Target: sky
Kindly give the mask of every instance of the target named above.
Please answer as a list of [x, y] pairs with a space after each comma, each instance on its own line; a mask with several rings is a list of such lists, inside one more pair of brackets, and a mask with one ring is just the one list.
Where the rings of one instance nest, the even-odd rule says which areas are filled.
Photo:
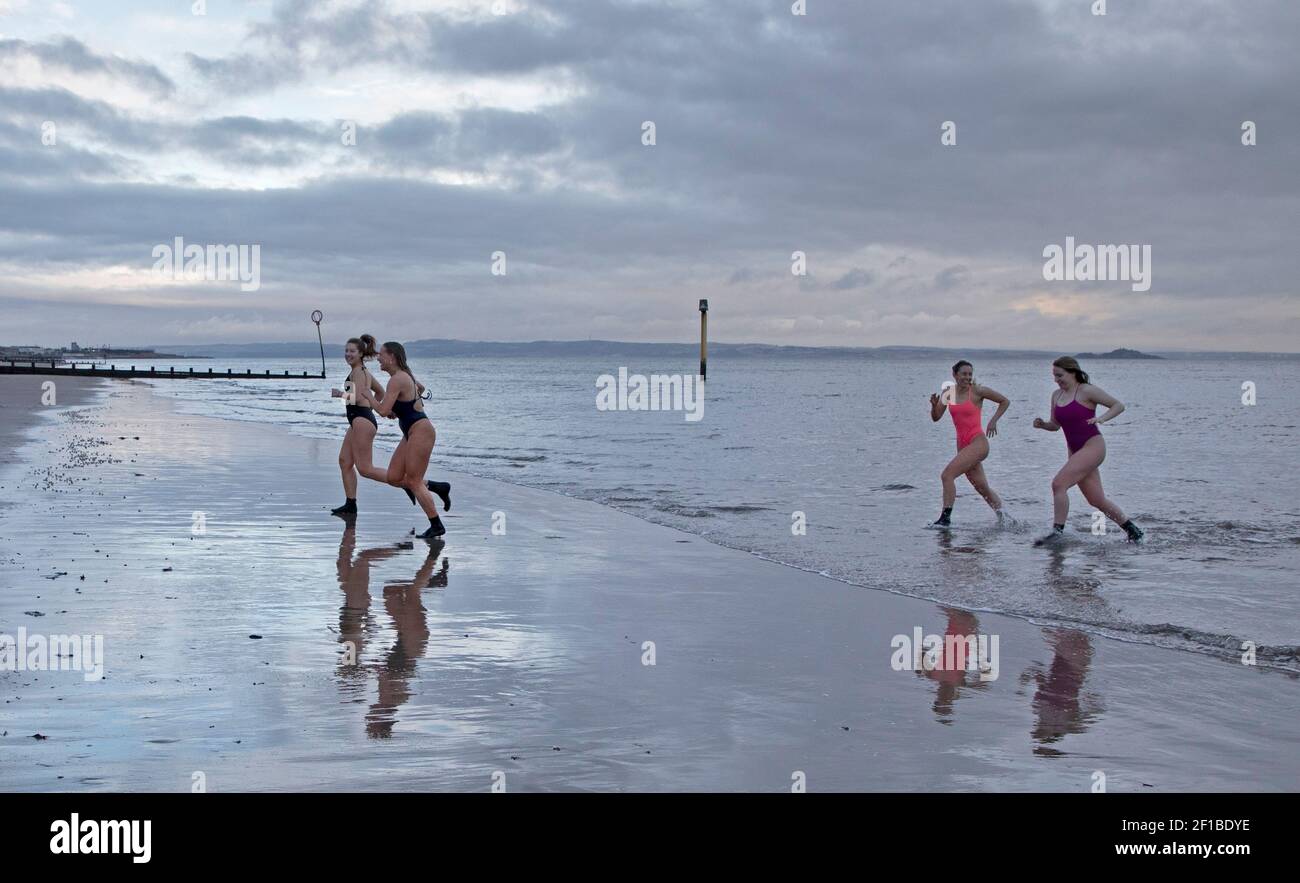
[[[1292, 0], [1109, 0], [1105, 15], [1094, 14], [1096, 0], [434, 0], [0, 1], [0, 343], [129, 345], [306, 340], [316, 336], [307, 314], [321, 308], [327, 337], [681, 341], [698, 336], [698, 299], [707, 297], [712, 340], [804, 345], [1279, 351], [1300, 350], [1300, 51], [1300, 4]], [[1075, 243], [1150, 247], [1150, 283], [1045, 279], [1045, 248]], [[156, 247], [184, 244], [258, 247], [258, 287], [158, 270]]]

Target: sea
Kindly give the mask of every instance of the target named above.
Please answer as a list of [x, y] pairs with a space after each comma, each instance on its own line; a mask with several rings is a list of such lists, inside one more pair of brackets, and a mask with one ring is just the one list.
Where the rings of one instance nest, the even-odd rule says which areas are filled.
[[[1126, 412], [1103, 428], [1109, 453], [1101, 471], [1106, 494], [1147, 531], [1145, 543], [1135, 546], [1111, 523], [1098, 532], [1091, 506], [1073, 490], [1067, 541], [1054, 550], [1032, 546], [1052, 525], [1050, 480], [1067, 458], [1064, 437], [1031, 428], [1035, 416], [1047, 417], [1053, 385], [1049, 360], [1022, 356], [975, 360], [975, 379], [1012, 399], [984, 468], [1015, 522], [1005, 526], [962, 479], [950, 533], [926, 529], [941, 507], [939, 474], [956, 450], [952, 421], [931, 422], [928, 397], [950, 378], [950, 360], [904, 354], [871, 357], [838, 351], [712, 356], [700, 420], [689, 420], [683, 410], [603, 410], [596, 405], [602, 375], [694, 375], [699, 366], [687, 358], [636, 351], [627, 355], [463, 356], [414, 358], [411, 370], [432, 392], [425, 406], [438, 431], [429, 476], [452, 479], [457, 471], [586, 499], [717, 543], [859, 587], [923, 598], [956, 608], [1004, 613], [1032, 621], [1231, 659], [1250, 655], [1262, 666], [1300, 671], [1300, 511], [1297, 454], [1300, 449], [1300, 402], [1290, 394], [1300, 357], [1171, 357], [1159, 360], [1084, 360], [1094, 382], [1126, 404]], [[146, 380], [184, 412], [281, 426], [288, 434], [343, 439], [343, 403], [329, 394], [346, 377], [346, 365], [335, 359], [326, 378]], [[154, 362], [183, 371], [320, 372], [319, 359], [235, 359]], [[381, 420], [375, 459], [381, 464], [401, 437], [395, 423]]]

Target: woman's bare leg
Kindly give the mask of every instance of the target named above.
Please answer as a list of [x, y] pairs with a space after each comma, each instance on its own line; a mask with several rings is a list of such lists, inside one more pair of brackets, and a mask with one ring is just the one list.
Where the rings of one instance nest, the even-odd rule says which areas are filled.
[[411, 429], [408, 448], [405, 452], [406, 465], [405, 472], [405, 486], [415, 495], [417, 503], [431, 521], [438, 518], [433, 496], [427, 487], [424, 478], [435, 439], [435, 433], [431, 424], [426, 432], [419, 424]]
[[338, 459], [346, 499], [355, 499], [357, 490], [357, 476], [354, 468], [355, 464], [353, 450], [354, 430], [350, 427], [346, 433], [341, 446]]
[[387, 474], [385, 469], [375, 466], [373, 462], [373, 441], [377, 431], [376, 427], [367, 420], [359, 419], [354, 421], [353, 444], [352, 454], [356, 472], [369, 479], [380, 482], [387, 483]]
[[405, 453], [409, 445], [408, 440], [404, 438], [397, 446], [390, 458], [385, 474], [384, 481], [391, 486], [400, 488], [405, 486]]
[[1002, 508], [1002, 500], [989, 484], [981, 463], [976, 463], [971, 469], [966, 472], [966, 478], [975, 489], [995, 512], [1000, 512]]
[[1106, 497], [1103, 489], [1099, 470], [1095, 470], [1079, 482], [1078, 486], [1087, 501], [1097, 509], [1103, 513], [1118, 525], [1123, 525], [1129, 520], [1120, 508]]
[[1071, 455], [1066, 463], [1053, 479], [1051, 486], [1054, 504], [1054, 524], [1064, 525], [1068, 517], [1069, 507], [1068, 490], [1082, 481], [1091, 473], [1095, 472], [1105, 459], [1105, 448], [1099, 436], [1094, 436], [1080, 449]]
[[[943, 508], [946, 513], [954, 506], [956, 494], [956, 479], [978, 465], [988, 454], [989, 449], [987, 439], [983, 436], [978, 436], [966, 446], [962, 448], [944, 469], [941, 474]], [[941, 515], [939, 523], [945, 523], [945, 516]]]

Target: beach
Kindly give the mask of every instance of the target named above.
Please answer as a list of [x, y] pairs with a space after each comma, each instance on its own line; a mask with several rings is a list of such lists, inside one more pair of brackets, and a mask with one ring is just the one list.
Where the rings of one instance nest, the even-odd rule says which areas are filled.
[[[924, 529], [941, 511], [939, 472], [954, 454], [952, 420], [930, 421], [928, 400], [952, 363], [902, 355], [855, 359], [827, 353], [789, 357], [716, 357], [700, 421], [678, 411], [640, 412], [599, 410], [593, 380], [622, 366], [642, 375], [663, 370], [632, 352], [592, 357], [421, 358], [411, 366], [436, 392], [428, 407], [440, 428], [431, 468], [447, 468], [590, 500], [727, 546], [867, 588], [881, 589], [965, 609], [1004, 613], [1100, 635], [1235, 659], [1249, 640], [1262, 663], [1300, 673], [1300, 609], [1293, 582], [1300, 565], [1300, 513], [1285, 481], [1300, 422], [1300, 402], [1270, 393], [1248, 407], [1241, 399], [1243, 377], [1268, 390], [1284, 388], [1300, 359], [1229, 358], [1099, 362], [1094, 371], [1105, 388], [1121, 391], [1127, 411], [1104, 428], [1109, 453], [1101, 470], [1107, 494], [1147, 531], [1142, 547], [1134, 547], [1110, 524], [1096, 535], [1090, 504], [1073, 491], [1064, 555], [1045, 557], [1031, 546], [1052, 524], [1050, 480], [1067, 456], [1063, 436], [1033, 429], [1053, 387], [1047, 360], [1023, 357], [977, 360], [979, 379], [1012, 400], [983, 468], [1016, 523], [1007, 530], [965, 480], [959, 481], [951, 534]], [[289, 380], [155, 380], [153, 391], [174, 400], [183, 413], [271, 425], [277, 430], [337, 444], [340, 408], [320, 379], [295, 379], [310, 363], [287, 360], [233, 364], [235, 374], [290, 371]], [[395, 446], [398, 435], [390, 428], [375, 439], [380, 460]], [[803, 513], [807, 531], [793, 534], [794, 513]]]
[[[1096, 791], [1285, 791], [1300, 787], [1295, 729], [1300, 687], [1291, 673], [868, 589], [762, 559], [588, 500], [433, 467], [429, 476], [454, 483], [445, 543], [430, 544], [409, 535], [427, 523], [398, 490], [362, 480], [353, 527], [327, 513], [342, 500], [335, 439], [302, 437], [273, 426], [187, 414], [142, 384], [109, 380], [59, 392], [59, 408], [41, 408], [38, 378], [0, 377], [5, 451], [0, 486], [0, 632], [103, 636], [103, 677], [91, 680], [80, 671], [0, 671], [0, 790], [211, 791], [791, 791]], [[898, 638], [920, 634], [985, 636], [997, 651], [993, 666], [924, 672], [896, 666]]]

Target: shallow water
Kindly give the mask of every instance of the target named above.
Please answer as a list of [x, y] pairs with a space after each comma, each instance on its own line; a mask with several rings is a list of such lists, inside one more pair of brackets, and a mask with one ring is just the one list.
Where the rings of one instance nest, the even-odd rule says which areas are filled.
[[[276, 427], [184, 416], [137, 385], [113, 384], [89, 408], [40, 412], [11, 467], [0, 469], [0, 502], [19, 502], [0, 518], [0, 631], [104, 636], [104, 678], [87, 682], [80, 669], [0, 671], [7, 725], [0, 728], [0, 789], [189, 791], [197, 774], [210, 790], [487, 790], [505, 776], [511, 790], [789, 790], [792, 771], [802, 771], [817, 790], [1084, 790], [1104, 771], [1111, 790], [1295, 790], [1296, 676], [1092, 637], [1079, 629], [1044, 627], [842, 585], [721, 548], [595, 504], [460, 474], [446, 544], [411, 540], [422, 519], [397, 491], [365, 483], [359, 495], [363, 513], [350, 525], [333, 518], [336, 438], [295, 439]], [[937, 635], [987, 635], [998, 639], [990, 678], [961, 668], [920, 672], [895, 667], [895, 641], [917, 629]], [[496, 508], [509, 514], [508, 535], [490, 531]], [[647, 640], [657, 647], [657, 662], [645, 664]]]
[[[1052, 388], [1049, 366], [1031, 358], [978, 361], [976, 379], [1011, 396], [1013, 404], [984, 468], [1020, 526], [1001, 530], [978, 495], [961, 483], [951, 535], [922, 529], [940, 507], [938, 474], [955, 450], [951, 420], [930, 423], [927, 398], [947, 377], [947, 364], [913, 358], [828, 357], [712, 358], [703, 419], [689, 423], [681, 412], [601, 412], [595, 408], [596, 378], [621, 366], [646, 374], [692, 371], [694, 366], [584, 357], [417, 359], [412, 369], [436, 394], [427, 407], [439, 431], [433, 465], [583, 497], [771, 559], [851, 582], [976, 610], [993, 610], [1135, 640], [1223, 655], [1238, 654], [1242, 641], [1255, 641], [1261, 661], [1295, 669], [1300, 623], [1294, 576], [1300, 568], [1300, 507], [1294, 500], [1294, 449], [1300, 438], [1300, 403], [1283, 393], [1296, 359], [1177, 359], [1135, 362], [1093, 360], [1093, 380], [1128, 404], [1127, 412], [1104, 429], [1109, 451], [1102, 473], [1108, 495], [1148, 530], [1144, 547], [1131, 547], [1111, 524], [1105, 537], [1091, 535], [1091, 507], [1074, 491], [1068, 542], [1060, 551], [1035, 550], [1030, 541], [1051, 524], [1050, 479], [1066, 458], [1063, 437], [1031, 429], [1033, 416], [1044, 416]], [[332, 364], [330, 381], [153, 381], [155, 388], [192, 413], [279, 424], [299, 434], [338, 440], [344, 429], [341, 404], [327, 395], [344, 373]], [[300, 371], [313, 369], [310, 360], [204, 361], [184, 365]], [[399, 436], [395, 424], [383, 423], [377, 447], [391, 450]], [[1257, 405], [1241, 404], [1244, 381], [1257, 385]], [[806, 514], [807, 535], [791, 533], [795, 511]]]

